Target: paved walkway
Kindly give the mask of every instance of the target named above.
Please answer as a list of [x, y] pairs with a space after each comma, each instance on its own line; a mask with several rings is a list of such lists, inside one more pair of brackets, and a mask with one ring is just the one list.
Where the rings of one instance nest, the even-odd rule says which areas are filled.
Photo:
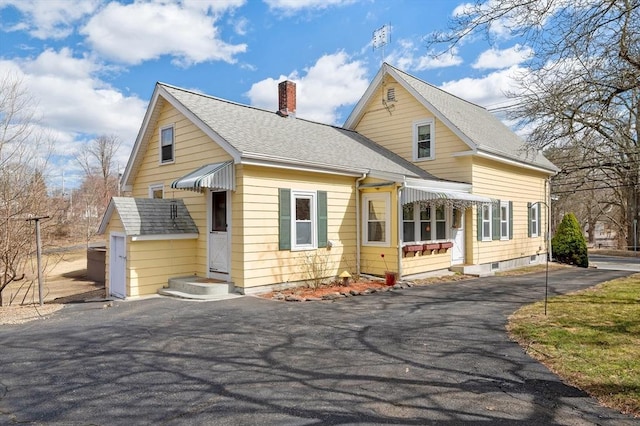
[[589, 255], [589, 260], [590, 266], [605, 270], [616, 270], [634, 272], [640, 272], [640, 257], [627, 257], [613, 256], [593, 255]]
[[[639, 421], [602, 407], [582, 392], [561, 382], [558, 378], [528, 356], [504, 334], [507, 316], [520, 306], [544, 297], [544, 274], [526, 276], [483, 278], [325, 302], [287, 303], [248, 297], [220, 302], [192, 302], [159, 298], [108, 305], [93, 303], [68, 306], [48, 320], [0, 328], [0, 424], [12, 422], [47, 424], [135, 424], [298, 425], [321, 424], [496, 424], [637, 425]], [[572, 291], [629, 273], [571, 268], [549, 273], [549, 294]]]

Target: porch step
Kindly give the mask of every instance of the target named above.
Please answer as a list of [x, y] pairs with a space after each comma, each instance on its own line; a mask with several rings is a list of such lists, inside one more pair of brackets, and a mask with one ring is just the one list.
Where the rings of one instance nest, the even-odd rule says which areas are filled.
[[210, 279], [194, 276], [170, 278], [168, 281], [168, 288], [157, 290], [160, 295], [170, 296], [188, 299], [201, 300], [223, 300], [241, 296], [234, 293], [234, 287], [233, 283], [219, 280]]
[[472, 276], [483, 277], [492, 276], [496, 274], [490, 270], [482, 265], [464, 264], [462, 265], [456, 265], [449, 267], [450, 271]]

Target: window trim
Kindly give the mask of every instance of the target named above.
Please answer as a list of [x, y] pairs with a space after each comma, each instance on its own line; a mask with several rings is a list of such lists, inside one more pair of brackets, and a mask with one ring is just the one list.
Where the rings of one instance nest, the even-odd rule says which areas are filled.
[[[480, 233], [481, 237], [481, 241], [493, 241], [493, 219], [492, 215], [493, 209], [491, 204], [483, 204], [480, 206], [481, 212], [481, 231]], [[489, 224], [488, 235], [485, 235], [485, 226], [484, 226], [487, 221]], [[488, 213], [488, 217], [485, 218], [485, 208]]]
[[149, 185], [148, 190], [148, 197], [153, 199], [153, 193], [158, 190], [162, 191], [162, 199], [164, 199], [164, 184], [160, 183], [156, 183], [158, 184], [153, 184]]
[[[422, 220], [420, 215], [422, 206], [422, 204], [418, 202], [413, 202], [413, 220], [404, 220], [404, 214], [403, 217], [403, 238], [404, 236], [404, 223], [414, 223], [414, 239], [412, 240], [402, 241], [403, 244], [408, 243], [417, 243], [419, 244], [429, 242], [445, 242], [451, 240], [451, 233], [450, 229], [453, 224], [452, 209], [442, 205], [444, 209], [445, 234], [444, 238], [433, 238], [429, 240], [423, 240], [420, 238], [422, 234], [422, 223], [426, 223], [426, 220]], [[437, 208], [441, 206], [430, 205], [425, 206], [431, 209], [429, 222], [432, 230], [432, 237], [437, 237], [437, 223], [442, 221], [437, 219]]]
[[[413, 161], [420, 161], [435, 160], [435, 120], [432, 118], [416, 121], [413, 124], [413, 137], [412, 141], [413, 145]], [[419, 157], [418, 140], [418, 128], [425, 125], [430, 125], [430, 157]]]
[[[499, 206], [500, 224], [500, 240], [508, 240], [511, 238], [510, 231], [510, 203], [507, 201], [501, 201]], [[507, 209], [506, 210], [506, 217], [503, 221], [502, 212], [503, 208]], [[503, 226], [506, 226], [506, 235], [503, 235]]]
[[[317, 191], [311, 191], [291, 189], [291, 247], [291, 251], [300, 251], [318, 249], [318, 240], [317, 229], [318, 225], [317, 210]], [[297, 228], [296, 226], [298, 222], [296, 216], [296, 199], [311, 199], [310, 212], [310, 219], [309, 219], [311, 235], [311, 243], [307, 244], [297, 244]]]
[[[540, 212], [539, 207], [540, 203], [536, 202], [531, 204], [530, 209], [530, 219], [529, 224], [531, 232], [531, 237], [536, 238], [540, 236]], [[533, 226], [535, 224], [536, 228], [535, 229], [535, 233]]]
[[[175, 124], [171, 124], [166, 126], [161, 127], [159, 131], [159, 161], [160, 165], [172, 164], [175, 163]], [[162, 138], [163, 132], [170, 129], [171, 129], [172, 133], [172, 139], [171, 148], [172, 154], [170, 160], [163, 161], [162, 150], [163, 147], [162, 142]]]
[[[362, 196], [362, 241], [362, 246], [367, 246], [390, 247], [391, 241], [391, 195], [388, 191], [383, 193], [364, 193]], [[369, 241], [368, 228], [369, 219], [368, 221], [369, 201], [374, 200], [383, 200], [385, 203], [385, 241]]]

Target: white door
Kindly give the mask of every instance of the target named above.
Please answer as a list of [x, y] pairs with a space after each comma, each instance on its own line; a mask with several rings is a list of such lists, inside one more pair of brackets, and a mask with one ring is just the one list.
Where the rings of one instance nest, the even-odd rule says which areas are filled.
[[209, 268], [210, 274], [227, 274], [229, 270], [229, 245], [227, 195], [226, 191], [210, 192], [209, 210], [211, 211], [209, 223]]
[[109, 285], [109, 295], [119, 298], [126, 298], [126, 258], [125, 237], [118, 235], [111, 235], [110, 256]]
[[451, 250], [452, 260], [452, 265], [465, 264], [465, 247], [464, 216], [464, 210], [455, 208], [453, 210], [453, 219], [452, 236], [453, 246]]

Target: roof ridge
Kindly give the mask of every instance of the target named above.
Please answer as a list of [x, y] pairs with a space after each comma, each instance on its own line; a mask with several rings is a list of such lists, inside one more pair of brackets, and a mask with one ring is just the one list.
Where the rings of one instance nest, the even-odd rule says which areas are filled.
[[435, 89], [449, 96], [457, 99], [471, 105], [481, 109], [487, 112], [490, 112], [487, 108], [458, 96], [447, 91], [433, 84], [423, 80], [396, 67], [390, 64], [385, 62], [384, 64], [391, 68], [395, 71], [399, 73], [409, 77]]
[[[187, 93], [233, 105], [250, 109], [270, 114], [277, 114], [277, 111], [267, 110], [267, 109], [254, 106], [218, 97], [205, 93], [191, 90], [170, 84], [158, 81], [158, 85], [167, 87]], [[352, 132], [356, 132], [354, 130], [348, 129], [338, 125], [325, 123], [295, 116], [295, 119], [311, 123], [335, 128]], [[286, 119], [289, 117], [284, 117], [282, 118]]]

